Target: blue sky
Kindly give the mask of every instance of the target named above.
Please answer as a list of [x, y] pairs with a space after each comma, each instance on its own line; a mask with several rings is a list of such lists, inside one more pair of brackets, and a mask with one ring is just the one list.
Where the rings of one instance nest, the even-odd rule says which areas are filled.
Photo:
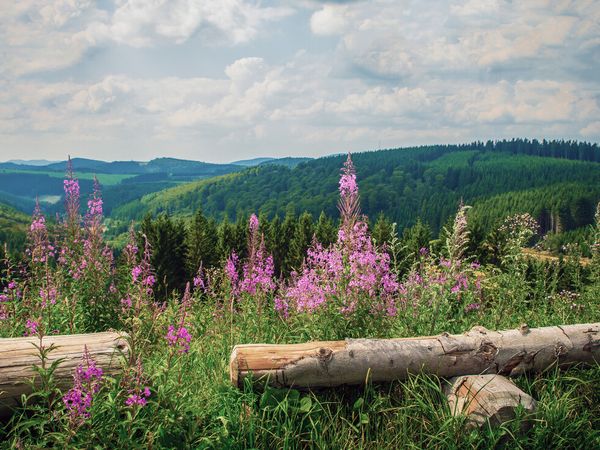
[[18, 158], [64, 159], [67, 154], [109, 160], [150, 159], [161, 155], [218, 162], [261, 156], [315, 156], [341, 152], [434, 143], [454, 143], [515, 137], [575, 139], [600, 142], [600, 2], [559, 0], [355, 1], [133, 0], [24, 0], [0, 2], [0, 160]]

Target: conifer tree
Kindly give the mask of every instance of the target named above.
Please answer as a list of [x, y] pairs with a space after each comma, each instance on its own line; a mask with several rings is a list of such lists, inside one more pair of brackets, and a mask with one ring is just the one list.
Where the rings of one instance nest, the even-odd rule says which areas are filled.
[[310, 213], [304, 211], [298, 219], [292, 239], [289, 244], [288, 263], [292, 269], [299, 270], [305, 257], [306, 251], [310, 246], [313, 238], [315, 229], [312, 216]]
[[289, 274], [292, 269], [292, 261], [289, 246], [294, 236], [297, 224], [297, 220], [294, 214], [290, 212], [287, 213], [281, 227], [281, 257], [282, 255], [281, 273], [285, 276], [289, 275]]
[[315, 229], [315, 234], [317, 241], [326, 247], [335, 242], [337, 237], [337, 228], [334, 223], [332, 219], [328, 217], [326, 213], [322, 211], [319, 216]]
[[196, 274], [200, 266], [207, 268], [215, 265], [218, 259], [216, 246], [217, 236], [217, 229], [214, 219], [207, 219], [200, 208], [196, 213], [191, 223], [186, 237], [187, 251], [187, 264], [188, 276], [191, 278]]
[[176, 290], [182, 293], [187, 279], [186, 266], [186, 259], [187, 253], [185, 224], [180, 220], [172, 220], [166, 213], [162, 213], [155, 219], [148, 215], [142, 220], [141, 231], [146, 237], [151, 248], [151, 257], [150, 262], [155, 272], [157, 282], [155, 292], [158, 300], [167, 300], [171, 293]]

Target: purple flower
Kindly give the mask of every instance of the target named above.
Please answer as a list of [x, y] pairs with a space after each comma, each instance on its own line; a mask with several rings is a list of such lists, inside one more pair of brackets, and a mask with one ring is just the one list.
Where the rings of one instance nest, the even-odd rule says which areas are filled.
[[32, 336], [37, 334], [38, 333], [39, 323], [38, 321], [30, 320], [32, 319], [27, 319], [26, 324], [25, 326], [27, 330], [26, 332], [26, 336]]
[[237, 255], [234, 250], [227, 260], [226, 264], [225, 269], [226, 274], [230, 282], [233, 296], [239, 292], [238, 281], [239, 283], [239, 277], [237, 269], [237, 266], [239, 259]]
[[471, 303], [465, 307], [465, 312], [470, 312], [474, 311], [479, 310], [481, 305], [478, 303]]
[[179, 353], [187, 353], [189, 350], [192, 337], [185, 326], [181, 326], [177, 329], [171, 324], [168, 329], [167, 335], [164, 337], [167, 341], [169, 346], [174, 347], [179, 347]]
[[259, 225], [259, 221], [256, 215], [254, 214], [253, 213], [250, 217], [249, 222], [249, 227], [250, 233], [255, 233], [258, 231]]
[[85, 347], [83, 360], [77, 367], [73, 377], [74, 379], [73, 387], [62, 397], [71, 421], [77, 425], [81, 424], [84, 420], [90, 417], [90, 410], [94, 395], [98, 393], [101, 388], [103, 380], [103, 368], [97, 367], [96, 363], [89, 354], [87, 347]]
[[144, 396], [140, 394], [134, 393], [135, 394], [130, 394], [127, 398], [125, 402], [126, 405], [132, 407], [130, 406], [138, 405], [143, 407], [147, 404], [147, 400]]
[[[283, 297], [275, 300], [275, 308], [282, 313], [291, 307], [298, 312], [312, 313], [331, 302], [337, 302], [339, 312], [348, 316], [359, 310], [369, 310], [373, 314], [393, 316], [398, 314], [394, 298], [399, 291], [400, 287], [390, 267], [390, 259], [387, 253], [378, 251], [373, 244], [365, 221], [358, 218], [358, 189], [353, 165], [350, 156], [345, 164], [340, 181], [340, 201], [339, 206], [342, 219], [337, 242], [327, 249], [315, 241], [308, 251], [305, 263], [300, 273], [294, 275]], [[411, 282], [421, 282], [414, 278]]]
[[142, 272], [142, 268], [139, 266], [135, 266], [132, 270], [132, 278], [133, 282], [136, 282], [138, 278], [141, 274]]
[[155, 277], [153, 275], [149, 275], [143, 280], [142, 284], [146, 286], [150, 287], [154, 285], [156, 281]]

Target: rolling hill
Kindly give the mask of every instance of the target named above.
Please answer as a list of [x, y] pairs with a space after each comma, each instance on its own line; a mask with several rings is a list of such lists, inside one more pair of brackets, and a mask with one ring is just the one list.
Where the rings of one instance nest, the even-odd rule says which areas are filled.
[[[120, 161], [110, 162], [81, 158], [73, 158], [72, 165], [77, 177], [80, 181], [82, 194], [85, 198], [93, 190], [93, 178], [97, 177], [102, 186], [105, 202], [105, 210], [109, 214], [113, 207], [139, 198], [146, 194], [172, 187], [187, 182], [209, 178], [244, 170], [245, 165], [261, 164], [278, 165], [293, 167], [309, 158], [264, 158], [227, 164], [217, 164], [171, 158], [157, 158], [147, 162], [137, 161]], [[37, 197], [46, 213], [53, 214], [61, 209], [63, 190], [62, 181], [65, 175], [67, 162], [22, 161], [17, 160], [0, 163], [0, 200], [28, 213], [32, 211]]]
[[[461, 145], [432, 146], [364, 152], [353, 155], [360, 186], [362, 211], [373, 218], [382, 212], [403, 227], [413, 225], [420, 216], [436, 232], [453, 215], [460, 200], [485, 209], [494, 209], [489, 217], [497, 217], [529, 209], [548, 230], [558, 223], [565, 229], [592, 223], [594, 205], [600, 198], [600, 150], [597, 145], [577, 142], [512, 140]], [[258, 212], [270, 217], [291, 212], [309, 211], [315, 216], [324, 210], [328, 215], [336, 216], [337, 186], [339, 171], [346, 156], [338, 155], [303, 162], [292, 168], [279, 165], [261, 165], [227, 175], [185, 184], [150, 194], [113, 209], [113, 218], [123, 221], [140, 218], [149, 213], [167, 212], [177, 216], [191, 216], [199, 207], [207, 214], [219, 219], [226, 217], [233, 221], [237, 216]], [[485, 226], [492, 226], [492, 221], [485, 219]]]

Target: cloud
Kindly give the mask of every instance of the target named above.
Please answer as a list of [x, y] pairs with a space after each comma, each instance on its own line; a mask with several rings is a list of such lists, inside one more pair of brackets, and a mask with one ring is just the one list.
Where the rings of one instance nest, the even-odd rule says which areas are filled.
[[206, 0], [117, 0], [111, 9], [100, 9], [95, 2], [87, 0], [20, 0], [16, 2], [8, 1], [0, 4], [0, 38], [4, 57], [0, 64], [0, 74], [7, 76], [17, 76], [44, 71], [50, 71], [69, 67], [77, 63], [88, 50], [97, 47], [117, 44], [132, 47], [147, 47], [161, 45], [182, 44], [197, 34], [201, 36], [204, 43], [235, 45], [249, 42], [264, 30], [265, 24], [283, 19], [293, 13], [293, 9], [286, 7], [265, 7], [242, 0], [225, 0], [217, 2]]
[[[600, 4], [588, 1], [542, 1], [512, 2], [497, 0], [450, 2], [441, 1], [423, 2], [405, 0], [393, 2], [381, 0], [340, 5], [324, 5], [311, 16], [311, 29], [316, 35], [331, 34], [340, 35], [340, 45], [338, 49], [338, 60], [347, 63], [347, 67], [375, 77], [394, 78], [406, 81], [421, 80], [423, 76], [430, 77], [472, 73], [483, 70], [504, 70], [520, 65], [520, 71], [539, 76], [539, 70], [546, 70], [545, 62], [554, 61], [557, 73], [564, 73], [589, 60], [588, 52], [600, 49]], [[557, 61], [560, 54], [564, 58]]]
[[[596, 75], [600, 69], [600, 4], [590, 1], [452, 1], [382, 0], [346, 2], [293, 2], [300, 12], [290, 16], [293, 9], [264, 3], [229, 0], [219, 3], [187, 0], [155, 1], [120, 0], [106, 8], [95, 2], [72, 0], [48, 2], [25, 0], [18, 2], [0, 2], [0, 129], [1, 146], [61, 157], [70, 148], [84, 148], [107, 159], [166, 155], [223, 161], [258, 154], [316, 154], [402, 145], [469, 141], [475, 139], [526, 137], [600, 140], [600, 83]], [[147, 74], [143, 70], [119, 72], [119, 64], [106, 68], [85, 53], [100, 47], [118, 60], [121, 49], [135, 67], [139, 53], [152, 54], [152, 62], [166, 69]], [[84, 57], [86, 71], [73, 66]], [[43, 72], [63, 68], [58, 76]], [[198, 62], [199, 54], [213, 59]], [[257, 38], [268, 34], [271, 40]]]
[[216, 39], [234, 44], [246, 42], [255, 37], [264, 23], [280, 19], [292, 13], [291, 8], [275, 7], [262, 7], [239, 0], [224, 0], [217, 2], [206, 0], [162, 0], [151, 2], [143, 0], [128, 0], [120, 3], [114, 12], [109, 22], [95, 29], [96, 33], [104, 38], [110, 38], [120, 43], [137, 47], [149, 46], [164, 39], [180, 44], [199, 32]]
[[348, 19], [346, 16], [348, 9], [345, 5], [331, 4], [325, 4], [321, 9], [313, 13], [310, 19], [310, 27], [313, 33], [324, 36], [331, 35], [338, 35], [345, 31], [349, 23]]

